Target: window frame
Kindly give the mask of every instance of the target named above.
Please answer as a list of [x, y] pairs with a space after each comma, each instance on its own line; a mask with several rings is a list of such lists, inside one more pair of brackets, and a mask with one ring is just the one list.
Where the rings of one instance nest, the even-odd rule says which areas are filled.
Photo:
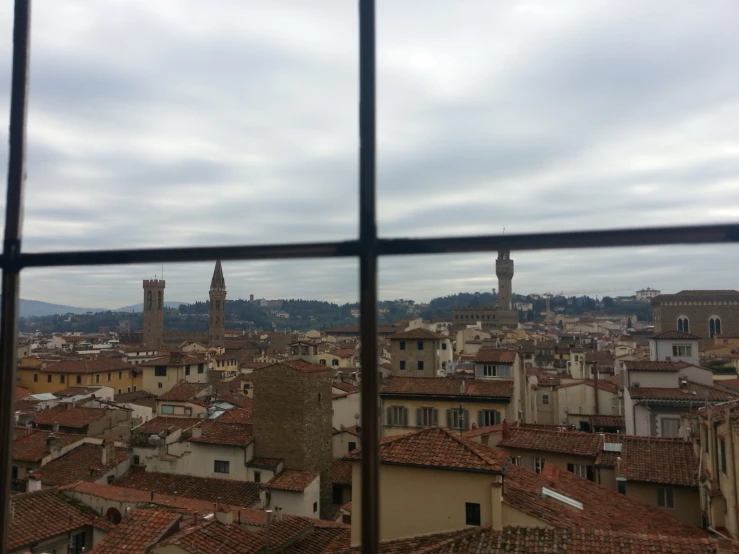
[[465, 502], [465, 525], [476, 526], [481, 526], [481, 507], [480, 503]]
[[[213, 473], [226, 474], [230, 474], [230, 461], [218, 460], [214, 460], [213, 469]], [[219, 466], [222, 470], [225, 467], [226, 471], [219, 470]]]
[[[19, 309], [19, 285], [21, 270], [28, 268], [50, 268], [64, 266], [86, 266], [184, 262], [212, 262], [218, 259], [248, 261], [307, 258], [318, 259], [342, 257], [359, 260], [360, 328], [363, 392], [360, 410], [363, 422], [361, 480], [362, 489], [360, 541], [365, 551], [379, 551], [379, 424], [379, 380], [377, 376], [377, 312], [365, 307], [377, 305], [377, 262], [379, 257], [420, 254], [464, 254], [503, 251], [515, 251], [709, 244], [734, 244], [739, 242], [739, 223], [609, 229], [519, 234], [417, 238], [378, 237], [376, 203], [376, 29], [375, 0], [359, 0], [359, 233], [357, 238], [334, 242], [192, 247], [132, 248], [111, 250], [26, 253], [22, 248], [21, 238], [25, 176], [29, 62], [31, 41], [30, 4], [27, 0], [15, 0], [14, 10], [8, 170], [5, 208], [6, 214], [3, 252], [0, 256], [3, 286], [0, 326], [0, 348], [3, 370], [0, 379], [0, 441], [8, 455], [0, 457], [0, 475], [10, 475], [14, 395], [17, 369], [17, 333]], [[0, 546], [7, 543], [8, 511], [0, 511]], [[0, 505], [8, 505], [9, 491], [5, 487], [0, 492]]]
[[657, 487], [657, 506], [661, 508], [671, 509], [675, 509], [675, 502], [674, 487], [665, 486], [663, 487]]

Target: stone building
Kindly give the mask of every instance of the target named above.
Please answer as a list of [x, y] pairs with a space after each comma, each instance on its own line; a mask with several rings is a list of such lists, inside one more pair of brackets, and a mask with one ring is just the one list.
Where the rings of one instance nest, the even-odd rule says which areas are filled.
[[163, 336], [164, 322], [164, 296], [165, 280], [152, 279], [154, 280], [143, 280], [144, 297], [143, 310], [143, 329], [142, 340], [145, 345], [158, 346], [162, 345], [164, 340]]
[[499, 251], [496, 261], [496, 274], [498, 278], [498, 300], [497, 304], [461, 307], [455, 307], [453, 311], [453, 323], [458, 328], [481, 322], [484, 327], [493, 328], [518, 327], [518, 313], [512, 303], [512, 281], [514, 273], [514, 262], [510, 257], [510, 251]]
[[254, 455], [257, 459], [283, 459], [284, 469], [320, 473], [320, 512], [323, 517], [331, 511], [332, 499], [331, 467], [332, 463], [332, 368], [299, 360], [290, 360], [255, 370], [251, 375], [254, 390], [252, 423], [255, 440]]
[[210, 300], [209, 315], [209, 346], [224, 347], [225, 321], [226, 287], [220, 260], [217, 260], [210, 287], [209, 296]]
[[693, 334], [705, 339], [709, 339], [717, 335], [724, 335], [735, 336], [739, 335], [739, 291], [733, 290], [685, 290], [675, 294], [662, 294], [652, 299], [651, 304], [653, 311], [655, 333], [672, 330]]
[[442, 368], [441, 348], [449, 349], [448, 341], [444, 341], [445, 337], [422, 328], [417, 328], [410, 331], [401, 332], [390, 336], [390, 351], [392, 362], [392, 375], [407, 377], [436, 377]]

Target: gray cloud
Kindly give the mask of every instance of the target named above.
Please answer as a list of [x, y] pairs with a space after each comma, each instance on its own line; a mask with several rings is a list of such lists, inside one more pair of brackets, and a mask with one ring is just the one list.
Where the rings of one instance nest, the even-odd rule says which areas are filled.
[[[739, 92], [735, 3], [721, 0], [708, 10], [688, 0], [625, 4], [612, 1], [494, 4], [481, 0], [450, 3], [411, 0], [379, 3], [378, 216], [382, 236], [428, 236], [537, 231], [730, 221], [739, 217]], [[33, 251], [172, 245], [247, 244], [349, 239], [357, 236], [358, 99], [356, 5], [334, 0], [307, 5], [299, 0], [203, 3], [192, 0], [169, 2], [67, 0], [34, 8], [25, 249]], [[518, 291], [628, 289], [647, 285], [669, 290], [691, 287], [733, 288], [730, 247], [516, 253]], [[357, 300], [356, 262], [313, 259], [309, 261], [228, 265], [230, 294]], [[493, 289], [493, 255], [395, 258], [381, 261], [382, 296], [426, 299], [463, 290]], [[159, 268], [30, 269], [23, 277], [24, 297], [81, 305], [114, 307], [138, 301], [141, 278]], [[169, 299], [194, 300], [205, 296], [211, 265], [191, 264], [166, 268]], [[0, 43], [0, 105], [9, 105], [10, 41]], [[0, 7], [0, 34], [10, 37], [11, 5]]]

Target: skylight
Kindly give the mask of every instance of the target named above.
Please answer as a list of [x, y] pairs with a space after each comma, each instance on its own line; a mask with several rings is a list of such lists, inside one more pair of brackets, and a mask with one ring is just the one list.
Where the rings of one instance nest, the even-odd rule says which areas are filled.
[[547, 496], [555, 499], [568, 505], [583, 511], [584, 508], [582, 503], [578, 501], [563, 495], [545, 487], [542, 487], [542, 496]]
[[603, 446], [603, 450], [609, 452], [622, 452], [622, 444], [620, 443], [609, 443], [605, 442]]

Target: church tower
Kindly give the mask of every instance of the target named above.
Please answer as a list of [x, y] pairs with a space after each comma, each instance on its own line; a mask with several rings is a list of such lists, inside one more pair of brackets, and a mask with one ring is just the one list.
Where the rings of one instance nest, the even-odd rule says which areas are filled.
[[210, 287], [209, 298], [210, 296], [209, 325], [209, 345], [212, 347], [224, 347], [225, 321], [226, 287], [220, 260], [217, 260]]
[[143, 329], [142, 340], [144, 345], [158, 347], [164, 343], [163, 335], [164, 309], [164, 296], [165, 280], [152, 279], [154, 280], [143, 280], [144, 297], [143, 308]]
[[498, 278], [498, 310], [513, 310], [512, 297], [512, 280], [514, 273], [514, 263], [510, 256], [510, 251], [499, 251], [496, 261], [496, 274]]

